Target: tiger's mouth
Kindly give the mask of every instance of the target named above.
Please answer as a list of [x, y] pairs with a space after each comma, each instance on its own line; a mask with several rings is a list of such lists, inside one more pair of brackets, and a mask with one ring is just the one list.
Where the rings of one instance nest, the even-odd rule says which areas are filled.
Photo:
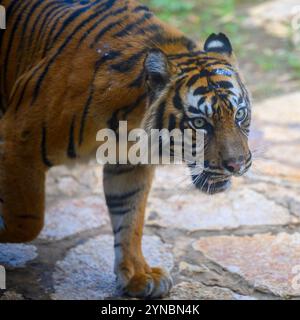
[[231, 184], [231, 175], [228, 175], [204, 171], [200, 174], [192, 177], [193, 183], [196, 187], [196, 188], [205, 193], [210, 194], [214, 194], [225, 191], [225, 190], [229, 188]]

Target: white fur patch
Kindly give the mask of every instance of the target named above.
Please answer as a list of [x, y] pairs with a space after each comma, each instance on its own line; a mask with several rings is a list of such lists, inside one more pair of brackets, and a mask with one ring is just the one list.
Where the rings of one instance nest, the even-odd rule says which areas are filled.
[[201, 112], [209, 117], [212, 116], [213, 112], [212, 105], [207, 101], [208, 99], [198, 106], [199, 100], [203, 97], [200, 95], [196, 95], [196, 97], [191, 89], [187, 96], [187, 100], [188, 106], [192, 106], [200, 111], [196, 114], [189, 112], [187, 112], [189, 116], [194, 117], [198, 117], [202, 114], [199, 113]]
[[208, 49], [216, 48], [220, 48], [224, 47], [224, 43], [218, 40], [213, 40], [215, 41], [211, 41], [207, 46]]

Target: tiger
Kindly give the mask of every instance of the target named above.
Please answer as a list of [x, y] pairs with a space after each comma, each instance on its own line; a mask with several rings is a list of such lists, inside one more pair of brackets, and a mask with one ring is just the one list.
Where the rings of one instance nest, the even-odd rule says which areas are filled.
[[[250, 168], [252, 161], [248, 140], [251, 118], [251, 98], [241, 75], [230, 40], [224, 33], [212, 33], [203, 44], [196, 42], [176, 28], [161, 20], [145, 5], [133, 0], [2, 0], [0, 4], [6, 8], [7, 27], [0, 35], [0, 205], [0, 243], [17, 243], [30, 242], [38, 236], [44, 225], [45, 197], [45, 181], [48, 170], [54, 166], [73, 163], [94, 155], [99, 145], [95, 138], [99, 129], [108, 128], [117, 133], [119, 121], [128, 121], [128, 131], [137, 128], [202, 130], [204, 134], [204, 166], [200, 173], [194, 163], [187, 163], [191, 171], [192, 182], [202, 193], [213, 194], [226, 190], [229, 186], [233, 176], [241, 176]], [[169, 272], [158, 266], [150, 267], [142, 251], [142, 238], [147, 200], [157, 165], [116, 163], [103, 165], [103, 186], [114, 237], [114, 272], [116, 276], [116, 286], [124, 296], [143, 298], [159, 298], [167, 296], [172, 288], [173, 282]]]

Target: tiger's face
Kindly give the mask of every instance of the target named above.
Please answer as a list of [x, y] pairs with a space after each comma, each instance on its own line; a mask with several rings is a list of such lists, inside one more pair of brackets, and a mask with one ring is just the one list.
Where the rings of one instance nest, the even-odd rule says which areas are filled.
[[145, 61], [146, 76], [148, 87], [149, 112], [145, 121], [148, 127], [159, 129], [166, 128], [170, 130], [177, 128], [182, 130], [187, 128], [196, 130], [200, 129], [204, 131], [204, 164], [201, 168], [193, 163], [187, 163], [191, 170], [194, 185], [204, 192], [211, 194], [225, 190], [230, 184], [231, 176], [242, 176], [251, 167], [251, 154], [248, 144], [248, 137], [251, 118], [250, 99], [246, 88], [238, 72], [231, 45], [227, 37], [223, 34], [216, 35], [212, 34], [205, 43], [203, 52], [195, 52], [186, 54], [167, 56], [160, 50], [154, 50], [150, 51]]

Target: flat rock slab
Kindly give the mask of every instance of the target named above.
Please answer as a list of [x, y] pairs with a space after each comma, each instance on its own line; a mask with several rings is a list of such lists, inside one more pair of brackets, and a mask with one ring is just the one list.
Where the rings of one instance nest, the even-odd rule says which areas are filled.
[[265, 234], [258, 234], [251, 237], [224, 236], [201, 238], [193, 244], [194, 249], [202, 252], [208, 258], [212, 260], [231, 272], [239, 274], [255, 288], [264, 292], [270, 292], [276, 295], [283, 297], [295, 296], [300, 297], [300, 233], [291, 234], [281, 233], [277, 235]]
[[2, 265], [7, 268], [18, 268], [23, 267], [25, 266], [27, 262], [34, 260], [37, 256], [37, 249], [36, 247], [32, 245], [18, 244], [0, 244], [0, 265]]
[[90, 163], [81, 164], [77, 164], [73, 166], [58, 166], [50, 169], [47, 175], [46, 188], [48, 197], [58, 197], [65, 196], [69, 197], [74, 196], [83, 196], [93, 194], [100, 194], [102, 187], [102, 166], [98, 165], [95, 161], [90, 161]]
[[76, 234], [84, 231], [106, 225], [109, 221], [109, 217], [105, 202], [100, 196], [90, 196], [80, 199], [62, 200], [52, 206], [46, 211], [45, 226], [39, 237], [41, 239], [59, 240]]
[[[113, 248], [113, 238], [109, 235], [104, 235], [91, 239], [84, 244], [76, 247], [70, 250], [62, 261], [57, 262], [55, 271], [53, 275], [55, 293], [51, 295], [53, 299], [91, 299], [102, 299], [118, 295], [115, 288], [115, 276], [113, 272], [114, 255]], [[159, 238], [155, 236], [144, 236], [143, 241], [143, 249], [148, 261], [151, 266], [162, 266], [169, 270], [173, 269], [173, 258], [170, 245], [163, 244]]]
[[202, 230], [217, 230], [237, 228], [241, 226], [280, 225], [284, 225], [290, 223], [292, 219], [287, 209], [266, 198], [265, 196], [244, 186], [239, 186], [225, 193], [217, 194], [213, 196], [204, 195], [198, 190], [182, 195], [175, 195], [164, 199], [160, 198], [151, 198], [149, 210], [149, 215], [148, 224], [161, 226], [167, 228], [174, 228], [183, 229], [191, 231]]
[[255, 298], [248, 296], [241, 295], [237, 294], [226, 288], [222, 288], [215, 286], [208, 287], [198, 282], [185, 282], [185, 281], [175, 285], [171, 292], [170, 296], [167, 300], [254, 300]]

